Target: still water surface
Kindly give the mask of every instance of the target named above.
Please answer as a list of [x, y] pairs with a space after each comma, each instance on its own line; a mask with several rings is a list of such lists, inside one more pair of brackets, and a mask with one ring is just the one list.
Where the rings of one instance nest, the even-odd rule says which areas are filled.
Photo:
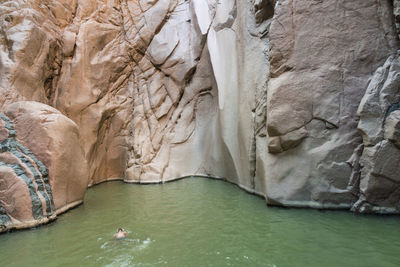
[[[264, 199], [246, 193], [235, 186], [225, 182], [199, 178], [191, 178], [162, 185], [128, 185], [121, 182], [104, 183], [88, 190], [85, 199], [85, 204], [59, 217], [56, 222], [33, 230], [21, 231], [0, 235], [0, 266], [262, 266], [400, 266], [400, 217], [360, 216], [348, 212], [289, 209], [266, 207]], [[111, 238], [120, 225], [128, 231], [128, 238], [117, 242]]]

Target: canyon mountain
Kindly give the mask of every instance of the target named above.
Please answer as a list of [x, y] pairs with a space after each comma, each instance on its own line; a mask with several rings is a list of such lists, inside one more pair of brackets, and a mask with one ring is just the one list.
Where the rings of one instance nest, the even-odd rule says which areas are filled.
[[225, 179], [252, 193], [265, 197], [268, 205], [330, 209], [345, 209], [362, 213], [400, 214], [400, 70], [399, 49], [400, 1], [382, 0], [218, 0], [2, 0], [0, 7], [0, 231], [30, 227], [53, 220], [59, 214], [81, 203], [87, 187], [109, 180], [122, 180], [128, 183], [162, 183], [193, 175]]

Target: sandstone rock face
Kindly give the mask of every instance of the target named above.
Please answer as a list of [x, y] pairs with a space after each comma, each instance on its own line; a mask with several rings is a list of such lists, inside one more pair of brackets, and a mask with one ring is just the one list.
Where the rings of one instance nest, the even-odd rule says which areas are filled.
[[[194, 160], [194, 166], [183, 163], [167, 171], [171, 150], [175, 145], [204, 142], [199, 137], [193, 138], [196, 113], [204, 111], [204, 123], [215, 111], [213, 102], [216, 91], [212, 89], [213, 77], [204, 38], [194, 16], [193, 5], [186, 1], [161, 0], [157, 1], [124, 1], [120, 3], [115, 1], [7, 1], [2, 4], [1, 16], [5, 20], [2, 37], [2, 63], [6, 68], [2, 69], [2, 105], [22, 99], [39, 101], [54, 106], [78, 124], [85, 155], [89, 165], [90, 184], [112, 179], [124, 179], [130, 182], [158, 182], [184, 175], [193, 174], [202, 164], [202, 160]], [[25, 34], [15, 34], [14, 40], [12, 34], [21, 28], [26, 28]], [[48, 66], [49, 72], [43, 73], [43, 67]], [[21, 14], [20, 10], [25, 10], [26, 14]], [[177, 162], [182, 161], [177, 154]], [[191, 143], [187, 139], [196, 139]], [[28, 74], [33, 77], [20, 76]]]
[[[32, 100], [51, 105], [77, 124], [84, 157], [88, 164], [89, 185], [115, 179], [136, 183], [157, 183], [191, 175], [203, 175], [228, 179], [249, 191], [266, 197], [268, 204], [277, 205], [378, 211], [380, 206], [389, 212], [395, 211], [396, 193], [390, 193], [388, 179], [380, 179], [394, 164], [382, 165], [383, 152], [397, 155], [399, 132], [398, 115], [396, 111], [385, 113], [386, 104], [378, 103], [369, 111], [365, 93], [374, 83], [397, 80], [378, 73], [394, 67], [393, 56], [399, 47], [394, 19], [398, 8], [398, 2], [367, 0], [344, 1], [284, 0], [220, 0], [160, 0], [152, 1], [60, 0], [52, 1], [3, 1], [0, 5], [0, 108], [21, 100]], [[67, 195], [68, 190], [58, 196], [53, 191], [55, 208], [75, 200]], [[395, 85], [382, 94], [381, 99], [393, 98], [398, 92], [390, 89]], [[75, 161], [70, 163], [72, 169], [84, 169]], [[369, 80], [388, 57], [390, 61]], [[76, 181], [69, 177], [72, 183], [86, 184], [86, 178]], [[0, 216], [7, 216], [4, 206], [0, 206]], [[1, 130], [0, 136], [8, 137], [8, 132]], [[49, 162], [43, 159], [43, 163], [50, 171]], [[7, 177], [13, 175], [10, 169], [6, 169]], [[64, 137], [67, 126], [59, 134]], [[391, 175], [389, 181], [398, 181]]]
[[[123, 179], [128, 182], [152, 183], [166, 181], [180, 176], [191, 175], [201, 168], [208, 151], [213, 144], [213, 139], [205, 141], [205, 135], [210, 135], [213, 130], [212, 118], [216, 121], [214, 104], [216, 91], [213, 87], [214, 82], [207, 49], [205, 45], [206, 40], [197, 23], [194, 15], [193, 4], [186, 1], [162, 0], [158, 1], [125, 1], [118, 5], [109, 1], [101, 1], [89, 7], [94, 9], [86, 12], [80, 4], [74, 22], [69, 28], [69, 32], [75, 32], [76, 38], [75, 49], [71, 57], [64, 59], [53, 105], [77, 123], [80, 128], [86, 157], [90, 167], [90, 184], [112, 179]], [[202, 125], [210, 125], [210, 129], [203, 129]], [[192, 147], [199, 147], [196, 151]]]
[[1, 24], [0, 45], [1, 49], [0, 56], [1, 67], [0, 76], [0, 91], [2, 96], [0, 100], [0, 107], [4, 104], [26, 99], [38, 101], [48, 104], [54, 97], [54, 89], [57, 83], [61, 66], [62, 54], [62, 38], [63, 29], [71, 22], [77, 7], [77, 0], [64, 0], [62, 1], [2, 1], [0, 8], [0, 18]]
[[79, 143], [79, 132], [76, 124], [53, 108], [41, 103], [23, 101], [14, 103], [6, 108], [0, 116], [2, 120], [0, 125], [1, 129], [0, 145], [1, 149], [0, 158], [0, 200], [1, 210], [0, 231], [15, 228], [22, 228], [29, 227], [55, 219], [56, 215], [72, 207], [82, 203], [88, 180], [87, 166], [82, 149]]
[[[250, 190], [255, 188], [254, 176], [256, 159], [255, 121], [256, 95], [265, 98], [268, 61], [266, 56], [265, 35], [273, 13], [272, 2], [267, 2], [268, 8], [263, 7], [263, 3], [238, 3], [234, 1], [192, 1], [161, 0], [157, 1], [124, 1], [120, 3], [109, 1], [17, 1], [3, 3], [2, 15], [13, 23], [5, 23], [2, 46], [7, 67], [2, 73], [3, 105], [22, 99], [38, 101], [52, 105], [79, 125], [85, 156], [89, 164], [89, 185], [112, 179], [123, 179], [128, 182], [162, 182], [181, 176], [197, 174], [226, 177]], [[21, 46], [11, 46], [8, 32], [15, 32], [23, 21], [30, 25], [29, 31], [16, 37]], [[29, 50], [32, 45], [29, 41], [38, 30], [46, 37], [36, 41], [35, 46], [46, 48], [48, 43], [55, 42], [54, 49]], [[49, 73], [36, 74], [27, 67], [24, 61], [31, 56], [31, 65], [39, 70], [43, 66], [51, 65]], [[15, 83], [13, 79], [23, 73], [33, 75], [31, 84], [26, 76], [19, 79], [26, 84]], [[21, 8], [33, 16], [21, 15], [24, 19], [13, 19]], [[261, 175], [257, 190], [261, 195], [265, 191]], [[260, 99], [258, 112], [264, 120], [263, 104]], [[260, 14], [257, 20], [252, 11], [256, 8]], [[239, 47], [238, 40], [243, 38], [247, 43]], [[254, 63], [242, 65], [246, 58]], [[248, 77], [240, 76], [240, 72], [246, 72]]]

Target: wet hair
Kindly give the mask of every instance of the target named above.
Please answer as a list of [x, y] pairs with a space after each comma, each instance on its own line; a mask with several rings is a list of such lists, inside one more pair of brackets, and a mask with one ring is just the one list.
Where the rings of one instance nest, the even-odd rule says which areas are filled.
[[122, 228], [118, 228], [118, 232], [119, 232], [124, 230]]

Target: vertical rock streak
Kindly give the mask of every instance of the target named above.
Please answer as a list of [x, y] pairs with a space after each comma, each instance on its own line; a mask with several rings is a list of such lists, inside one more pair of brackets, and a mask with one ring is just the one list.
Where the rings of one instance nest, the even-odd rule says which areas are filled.
[[[13, 124], [5, 115], [0, 113], [0, 117], [5, 123], [5, 127], [9, 132], [9, 137], [0, 144], [0, 149], [1, 153], [10, 152], [21, 161], [24, 166], [26, 166], [33, 175], [34, 180], [31, 180], [21, 164], [11, 164], [0, 162], [0, 166], [6, 166], [12, 168], [18, 177], [20, 177], [27, 185], [30, 195], [32, 203], [32, 214], [35, 220], [41, 219], [45, 216], [51, 216], [55, 211], [54, 203], [48, 178], [48, 171], [44, 164], [34, 156], [30, 150], [22, 145], [15, 139], [16, 133]], [[43, 212], [42, 202], [39, 195], [45, 199], [45, 207], [46, 215]], [[30, 161], [33, 160], [34, 164]]]

